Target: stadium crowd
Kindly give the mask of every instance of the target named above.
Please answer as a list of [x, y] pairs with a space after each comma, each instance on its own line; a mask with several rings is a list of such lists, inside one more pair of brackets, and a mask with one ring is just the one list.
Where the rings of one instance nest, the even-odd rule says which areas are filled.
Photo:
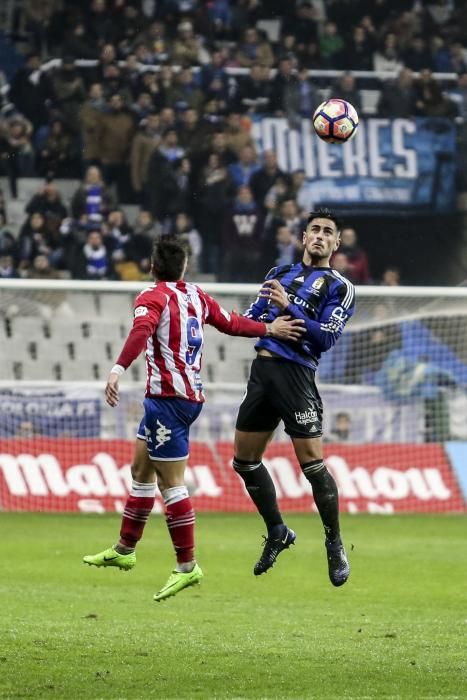
[[[18, 177], [43, 177], [43, 188], [27, 203], [25, 220], [17, 237], [8, 229], [7, 206], [0, 215], [0, 276], [69, 277], [95, 279], [140, 279], [148, 276], [150, 248], [155, 235], [176, 231], [187, 237], [192, 253], [190, 274], [207, 273], [223, 281], [257, 281], [268, 265], [294, 262], [300, 254], [300, 233], [305, 210], [303, 194], [304, 172], [283, 173], [272, 150], [257, 154], [251, 132], [252, 115], [286, 116], [293, 125], [319, 104], [321, 87], [330, 87], [329, 80], [310, 78], [309, 69], [336, 69], [343, 72], [331, 87], [361, 111], [360, 86], [352, 71], [395, 71], [397, 79], [373, 82], [380, 91], [377, 113], [391, 117], [436, 116], [467, 117], [467, 1], [443, 0], [406, 2], [401, 0], [294, 0], [284, 3], [277, 0], [87, 0], [26, 0], [11, 41], [16, 60], [27, 47], [19, 68], [9, 78], [0, 119], [0, 174], [8, 178], [11, 197], [15, 197]], [[343, 231], [343, 243], [332, 264], [358, 285], [371, 281], [366, 254], [359, 247], [354, 229]], [[61, 201], [60, 177], [82, 180], [69, 203]], [[457, 73], [457, 82], [447, 94], [432, 73]], [[133, 204], [141, 208], [135, 220], [128, 221], [120, 205]], [[60, 57], [60, 65], [43, 70], [45, 60]], [[87, 66], [77, 65], [77, 59], [87, 59]]]

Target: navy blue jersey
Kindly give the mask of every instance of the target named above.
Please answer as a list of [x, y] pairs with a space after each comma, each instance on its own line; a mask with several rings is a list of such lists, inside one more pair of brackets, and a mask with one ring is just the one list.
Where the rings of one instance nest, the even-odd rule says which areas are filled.
[[300, 263], [272, 268], [265, 280], [277, 279], [285, 289], [290, 302], [284, 312], [265, 298], [258, 297], [245, 313], [247, 317], [265, 322], [272, 322], [278, 315], [287, 315], [305, 321], [306, 332], [299, 342], [284, 341], [269, 337], [262, 338], [255, 346], [257, 350], [264, 348], [275, 354], [303, 365], [316, 369], [322, 352], [326, 351], [334, 345], [344, 329], [346, 323], [354, 311], [354, 286], [338, 272], [328, 267], [314, 267]]

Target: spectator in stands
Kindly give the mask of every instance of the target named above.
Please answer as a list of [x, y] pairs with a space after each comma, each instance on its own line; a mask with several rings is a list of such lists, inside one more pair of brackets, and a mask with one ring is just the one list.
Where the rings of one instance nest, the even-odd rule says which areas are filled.
[[51, 122], [45, 137], [38, 145], [36, 152], [36, 169], [39, 176], [52, 178], [57, 177], [71, 178], [77, 176], [79, 172], [78, 157], [76, 153], [72, 136], [62, 118], [54, 118]]
[[48, 256], [44, 254], [38, 254], [33, 258], [31, 266], [27, 272], [27, 277], [30, 279], [36, 279], [51, 280], [60, 278], [60, 275], [56, 269], [52, 267]]
[[167, 160], [170, 163], [177, 161], [184, 157], [185, 153], [184, 149], [179, 145], [177, 129], [173, 128], [168, 128], [163, 132], [159, 149], [160, 152]]
[[143, 91], [137, 94], [135, 101], [131, 104], [131, 112], [137, 123], [144, 119], [148, 117], [148, 115], [154, 111], [154, 106], [151, 94]]
[[42, 253], [48, 256], [52, 253], [53, 245], [52, 236], [47, 229], [44, 216], [38, 212], [32, 212], [21, 228], [18, 239], [19, 259], [19, 265], [20, 269], [27, 269], [30, 265], [35, 256]]
[[181, 70], [176, 79], [176, 83], [170, 89], [166, 90], [166, 103], [178, 112], [191, 108], [199, 112], [204, 104], [204, 95], [195, 82], [192, 69], [188, 67]]
[[141, 209], [138, 213], [136, 221], [134, 225], [134, 232], [135, 236], [144, 236], [152, 243], [156, 237], [161, 234], [161, 228], [157, 221], [155, 222], [151, 214], [151, 212], [145, 209]]
[[174, 213], [175, 203], [179, 193], [174, 171], [169, 161], [158, 147], [153, 151], [149, 161], [146, 181], [144, 185], [143, 202], [156, 221], [163, 223], [170, 216]]
[[148, 168], [151, 156], [154, 151], [160, 144], [160, 119], [158, 113], [150, 113], [147, 117], [140, 122], [139, 127], [133, 139], [131, 147], [130, 160], [131, 181], [133, 189], [139, 199], [142, 200], [142, 195], [147, 178]]
[[351, 103], [358, 112], [361, 112], [361, 103], [360, 92], [357, 88], [355, 78], [353, 74], [349, 72], [344, 72], [336, 82], [335, 87], [335, 93], [341, 98]]
[[263, 66], [271, 67], [274, 63], [274, 57], [272, 49], [268, 41], [261, 37], [257, 29], [253, 27], [250, 27], [245, 30], [243, 38], [236, 56], [236, 60], [240, 66], [249, 68], [256, 63]]
[[287, 225], [283, 224], [278, 227], [276, 232], [274, 257], [271, 266], [292, 265], [299, 261], [303, 252], [303, 247], [295, 234]]
[[135, 260], [137, 260], [140, 274], [140, 278], [146, 278], [150, 273], [151, 262], [150, 262], [152, 247], [157, 236], [161, 235], [162, 229], [158, 222], [155, 222], [150, 212], [144, 209], [139, 211], [137, 219], [134, 225], [133, 246], [135, 256]]
[[132, 118], [125, 108], [121, 95], [117, 93], [111, 96], [108, 102], [108, 111], [102, 115], [100, 126], [100, 132], [99, 149], [104, 178], [107, 184], [115, 182], [119, 201], [128, 201], [128, 193], [131, 187], [128, 172], [128, 167], [131, 143], [134, 132], [134, 123]]
[[380, 96], [378, 106], [378, 114], [383, 117], [400, 118], [409, 118], [415, 114], [415, 96], [414, 81], [412, 71], [408, 68], [403, 68], [399, 73], [396, 81], [391, 81], [384, 83]]
[[194, 226], [189, 216], [184, 212], [180, 212], [176, 215], [172, 233], [176, 234], [187, 243], [189, 252], [189, 261], [186, 275], [189, 279], [193, 279], [200, 271], [200, 261], [202, 246], [202, 240], [200, 234]]
[[264, 66], [271, 67], [274, 63], [274, 55], [271, 46], [265, 37], [261, 35], [256, 27], [249, 27], [244, 31], [243, 40], [240, 45], [235, 57], [239, 66], [246, 68], [250, 68], [255, 63]]
[[[123, 71], [117, 63], [113, 63], [105, 66], [103, 69], [102, 83], [105, 97], [108, 102], [114, 94], [118, 94], [121, 96], [122, 100], [125, 105], [131, 105], [133, 98], [130, 85]], [[106, 110], [110, 109], [109, 108], [108, 104], [106, 104]]]
[[335, 415], [332, 427], [328, 437], [327, 441], [340, 443], [345, 442], [350, 442], [351, 436], [351, 425], [352, 423], [350, 414], [344, 411], [340, 411]]
[[101, 229], [104, 234], [104, 242], [108, 251], [111, 253], [114, 264], [133, 260], [133, 231], [127, 220], [126, 216], [121, 209], [115, 208], [110, 211], [107, 216], [105, 229]]
[[32, 123], [35, 129], [48, 122], [49, 113], [48, 109], [53, 98], [53, 88], [50, 79], [45, 72], [41, 70], [40, 56], [36, 53], [32, 53], [27, 57], [25, 67], [16, 72], [12, 79], [9, 94], [10, 99], [21, 113]]
[[464, 48], [460, 42], [456, 42], [448, 46], [441, 37], [435, 37], [433, 43], [436, 47], [434, 50], [434, 59], [433, 64], [435, 72], [460, 73], [467, 71], [467, 65], [464, 54]]
[[168, 61], [170, 57], [170, 42], [166, 35], [166, 25], [162, 20], [157, 19], [149, 24], [148, 28], [136, 36], [136, 42], [142, 42], [148, 46], [152, 54], [154, 64], [162, 64]]
[[83, 59], [94, 60], [98, 58], [98, 52], [95, 44], [86, 30], [85, 22], [79, 21], [71, 28], [71, 31], [65, 39], [65, 44], [68, 55], [76, 59]]
[[99, 163], [100, 153], [100, 130], [101, 118], [106, 106], [104, 97], [103, 88], [101, 83], [92, 83], [89, 89], [89, 94], [88, 98], [81, 107], [78, 113], [78, 120], [80, 132], [82, 148], [82, 158], [84, 166]]
[[223, 128], [218, 128], [213, 133], [211, 137], [211, 141], [207, 152], [203, 153], [203, 162], [212, 152], [218, 155], [222, 163], [227, 166], [237, 161], [237, 156], [233, 149], [229, 147], [226, 133]]
[[20, 276], [19, 272], [15, 265], [15, 261], [13, 255], [4, 253], [0, 251], [0, 279], [12, 279], [19, 278]]
[[18, 256], [18, 250], [16, 238], [13, 234], [6, 222], [5, 213], [0, 210], [0, 255], [11, 255], [16, 263]]
[[425, 69], [421, 71], [419, 79], [415, 83], [415, 108], [417, 116], [442, 117], [451, 117], [455, 116], [456, 110], [455, 105], [446, 97], [442, 93], [439, 83], [434, 79], [430, 70]]
[[240, 86], [236, 99], [239, 111], [250, 114], [266, 114], [271, 111], [272, 101], [272, 89], [269, 77], [269, 69], [255, 63], [249, 68], [249, 74], [243, 81]]
[[185, 19], [177, 26], [177, 35], [173, 43], [171, 57], [175, 65], [199, 65], [207, 62], [207, 56], [203, 49], [201, 39], [195, 35], [192, 24], [189, 20]]
[[378, 72], [391, 72], [400, 71], [403, 66], [403, 64], [401, 59], [396, 36], [394, 33], [390, 32], [384, 38], [382, 46], [373, 53], [373, 69]]
[[34, 212], [38, 212], [43, 215], [47, 227], [55, 230], [59, 227], [62, 221], [67, 215], [67, 209], [63, 202], [59, 191], [54, 183], [47, 179], [40, 191], [34, 195], [27, 204], [25, 208], [26, 213], [31, 214]]
[[418, 35], [411, 40], [409, 47], [403, 54], [403, 60], [405, 67], [413, 71], [418, 72], [424, 69], [427, 69], [431, 70], [433, 66], [433, 58], [422, 36]]
[[73, 261], [72, 276], [78, 279], [97, 280], [115, 279], [115, 272], [111, 257], [106, 248], [103, 242], [103, 237], [100, 228], [94, 228], [88, 231], [86, 242], [78, 251]]
[[96, 44], [100, 45], [104, 42], [113, 41], [116, 33], [116, 26], [111, 15], [110, 8], [106, 7], [105, 0], [91, 0], [90, 7], [87, 8], [86, 26], [88, 33], [94, 37]]
[[67, 129], [76, 134], [79, 130], [79, 110], [86, 96], [84, 81], [76, 70], [73, 57], [65, 56], [62, 61], [61, 67], [54, 72], [52, 79], [52, 85], [55, 97], [59, 104], [60, 112], [67, 126]]
[[100, 169], [96, 166], [89, 166], [86, 172], [84, 181], [75, 192], [72, 198], [71, 205], [71, 212], [74, 219], [79, 220], [84, 217], [85, 222], [101, 222], [113, 204], [113, 198], [103, 181]]
[[369, 284], [369, 271], [368, 258], [366, 252], [359, 247], [357, 235], [355, 229], [348, 227], [344, 227], [341, 231], [341, 243], [338, 250], [347, 256], [348, 266], [346, 276], [355, 284]]
[[250, 131], [251, 122], [247, 118], [243, 118], [238, 112], [232, 112], [227, 115], [225, 130], [227, 144], [231, 150], [239, 156], [240, 153], [244, 146], [249, 146], [253, 147], [253, 142]]
[[285, 224], [293, 233], [296, 237], [300, 237], [304, 229], [302, 220], [299, 213], [297, 204], [295, 200], [287, 197], [282, 202], [280, 205], [280, 217]]
[[226, 215], [223, 233], [223, 262], [221, 270], [221, 280], [233, 282], [254, 282], [259, 280], [261, 276], [263, 232], [263, 215], [256, 205], [249, 186], [243, 185], [239, 187], [231, 209]]
[[220, 265], [222, 242], [222, 233], [225, 211], [229, 201], [230, 180], [227, 168], [217, 153], [210, 153], [206, 165], [202, 168], [197, 189], [197, 218], [202, 239], [201, 267], [204, 274], [218, 274]]
[[334, 269], [342, 275], [347, 278], [349, 278], [350, 264], [348, 258], [346, 254], [338, 250], [332, 257], [331, 266]]
[[240, 152], [238, 162], [230, 164], [228, 167], [228, 171], [233, 183], [237, 187], [244, 185], [248, 185], [252, 176], [260, 167], [257, 162], [257, 157], [254, 148], [250, 146], [244, 146]]
[[340, 56], [340, 66], [346, 70], [363, 71], [372, 71], [372, 49], [373, 51], [372, 41], [364, 27], [358, 24], [353, 31], [351, 39], [342, 52]]
[[341, 52], [344, 50], [344, 41], [338, 30], [336, 23], [332, 21], [327, 21], [324, 26], [320, 36], [319, 43], [320, 54], [323, 68], [335, 68], [339, 65]]
[[[220, 85], [224, 94], [228, 95], [228, 84], [230, 79], [226, 73], [225, 66], [227, 58], [226, 51], [223, 49], [214, 47], [211, 53], [210, 62], [202, 66], [201, 71], [201, 79], [200, 83], [202, 88], [206, 94], [213, 93], [217, 93]], [[235, 85], [235, 77], [231, 80]]]
[[275, 151], [271, 150], [265, 150], [262, 155], [263, 165], [250, 177], [250, 187], [257, 205], [264, 210], [265, 206], [265, 198], [270, 189], [276, 182], [279, 177], [288, 179], [288, 175], [279, 168]]
[[19, 117], [14, 117], [0, 125], [0, 174], [8, 177], [11, 192], [12, 196], [16, 198], [17, 194], [17, 179], [20, 177], [31, 177], [34, 173], [34, 156], [31, 141], [31, 133], [32, 129], [30, 123], [23, 118]]
[[312, 2], [305, 0], [296, 4], [292, 11], [285, 14], [282, 24], [282, 34], [291, 34], [296, 37], [298, 49], [302, 49], [310, 40], [317, 37], [318, 31], [317, 12]]
[[381, 285], [388, 286], [400, 286], [400, 272], [398, 268], [389, 266], [383, 272], [381, 280]]
[[180, 145], [184, 150], [187, 156], [192, 156], [201, 150], [203, 146], [202, 139], [203, 133], [201, 127], [198, 113], [196, 109], [190, 108], [181, 113], [180, 117], [179, 134], [179, 141]]
[[272, 110], [276, 116], [285, 116], [288, 110], [288, 106], [291, 92], [296, 92], [298, 88], [298, 79], [293, 70], [293, 66], [291, 60], [287, 57], [283, 57], [279, 62], [278, 69], [272, 83], [272, 93], [271, 106]]
[[264, 208], [267, 213], [265, 223], [265, 230], [269, 232], [270, 228], [274, 232], [281, 218], [280, 212], [282, 203], [289, 198], [290, 193], [289, 180], [284, 177], [278, 176], [272, 186], [268, 191], [264, 199]]

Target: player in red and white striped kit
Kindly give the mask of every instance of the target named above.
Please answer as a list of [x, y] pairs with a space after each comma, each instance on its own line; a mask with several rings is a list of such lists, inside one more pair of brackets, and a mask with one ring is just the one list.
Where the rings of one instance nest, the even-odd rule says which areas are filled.
[[140, 293], [135, 301], [133, 326], [115, 365], [111, 370], [105, 392], [107, 403], [114, 408], [119, 400], [118, 379], [145, 348], [147, 365], [147, 381], [144, 405], [144, 415], [138, 431], [132, 469], [132, 487], [124, 509], [119, 540], [116, 545], [95, 555], [86, 555], [83, 562], [97, 566], [114, 566], [129, 571], [136, 563], [135, 546], [142, 536], [145, 524], [154, 505], [157, 481], [166, 508], [166, 521], [176, 554], [177, 564], [166, 584], [153, 598], [158, 601], [173, 595], [182, 589], [200, 582], [203, 574], [194, 557], [194, 532], [195, 516], [184, 480], [184, 473], [189, 451], [189, 428], [200, 413], [204, 400], [200, 372], [203, 343], [203, 328], [206, 322], [226, 334], [253, 337], [269, 335], [286, 340], [298, 340], [303, 331], [303, 321], [280, 317], [268, 325], [234, 314], [227, 313], [215, 300], [194, 284], [183, 281], [188, 255], [183, 244], [170, 236], [156, 241], [152, 258], [152, 269], [157, 283]]

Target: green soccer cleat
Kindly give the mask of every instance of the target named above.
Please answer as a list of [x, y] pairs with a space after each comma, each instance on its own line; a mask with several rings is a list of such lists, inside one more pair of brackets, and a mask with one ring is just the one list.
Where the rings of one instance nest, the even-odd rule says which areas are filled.
[[154, 600], [158, 602], [175, 595], [180, 591], [188, 587], [199, 584], [203, 577], [203, 573], [200, 567], [196, 563], [192, 571], [188, 573], [184, 573], [173, 571], [165, 585], [154, 596]]
[[122, 570], [127, 571], [131, 570], [136, 565], [136, 555], [134, 551], [128, 554], [121, 554], [116, 551], [114, 546], [113, 546], [105, 550], [94, 555], [87, 555], [83, 557], [83, 562], [91, 566], [102, 567], [117, 567]]

